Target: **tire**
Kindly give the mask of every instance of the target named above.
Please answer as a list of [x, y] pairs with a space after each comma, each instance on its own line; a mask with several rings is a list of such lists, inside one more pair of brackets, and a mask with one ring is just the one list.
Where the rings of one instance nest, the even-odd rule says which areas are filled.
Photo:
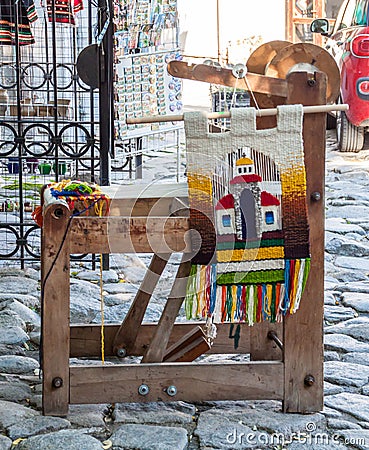
[[351, 124], [348, 120], [346, 115], [344, 111], [341, 111], [337, 117], [337, 125], [336, 129], [337, 133], [337, 138], [339, 150], [342, 152], [356, 152], [360, 151], [363, 147], [364, 143], [364, 128], [355, 126]]
[[326, 129], [329, 130], [336, 129], [336, 116], [330, 115], [332, 114], [327, 113], [326, 122]]

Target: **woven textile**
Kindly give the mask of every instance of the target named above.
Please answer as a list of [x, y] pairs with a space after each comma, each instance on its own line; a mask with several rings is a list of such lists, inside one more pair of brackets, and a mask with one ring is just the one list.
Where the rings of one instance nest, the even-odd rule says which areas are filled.
[[[83, 9], [83, 0], [54, 0], [54, 12], [53, 9], [53, 4], [52, 0], [46, 0], [48, 16], [49, 21], [52, 22], [55, 16], [55, 22], [67, 24], [74, 25], [76, 24], [75, 17], [76, 13], [77, 13]], [[43, 0], [42, 5], [44, 5], [45, 0]]]
[[302, 106], [298, 105], [278, 106], [277, 128], [256, 131], [256, 111], [252, 108], [241, 108], [232, 110], [231, 131], [224, 133], [209, 134], [207, 117], [200, 113], [185, 113], [185, 123], [187, 154], [187, 168], [192, 236], [193, 263], [187, 289], [186, 312], [188, 318], [213, 317], [215, 321], [247, 322], [251, 325], [264, 320], [277, 321], [286, 315], [294, 313], [298, 308], [310, 268], [309, 241], [306, 200], [306, 182], [302, 136]]
[[[21, 0], [18, 7], [18, 2], [15, 3], [14, 0], [1, 0], [0, 5], [0, 45], [14, 45], [18, 42], [21, 46], [35, 43], [31, 30], [30, 23], [31, 23], [38, 19], [33, 0]], [[17, 21], [15, 16], [18, 12], [19, 15]]]

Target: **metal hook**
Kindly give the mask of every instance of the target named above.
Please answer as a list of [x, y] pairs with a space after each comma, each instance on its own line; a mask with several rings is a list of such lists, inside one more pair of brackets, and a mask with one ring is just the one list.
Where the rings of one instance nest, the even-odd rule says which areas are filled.
[[247, 73], [247, 69], [245, 65], [243, 64], [236, 64], [232, 69], [232, 73], [235, 78], [240, 79], [245, 77]]

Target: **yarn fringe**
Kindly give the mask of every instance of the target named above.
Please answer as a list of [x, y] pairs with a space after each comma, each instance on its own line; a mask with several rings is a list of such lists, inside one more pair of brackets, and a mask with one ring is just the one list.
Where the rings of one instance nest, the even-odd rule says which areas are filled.
[[185, 302], [185, 310], [187, 319], [214, 317], [214, 322], [242, 322], [251, 325], [262, 321], [279, 322], [286, 316], [294, 313], [298, 310], [310, 269], [310, 259], [285, 260], [284, 282], [280, 282], [253, 284], [237, 284], [221, 285], [217, 284], [216, 264], [206, 266], [192, 265], [187, 285], [187, 290]]

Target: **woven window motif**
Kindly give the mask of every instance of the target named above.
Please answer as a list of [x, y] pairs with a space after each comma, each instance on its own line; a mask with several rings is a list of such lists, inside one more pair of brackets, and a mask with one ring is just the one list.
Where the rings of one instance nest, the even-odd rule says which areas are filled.
[[253, 108], [232, 110], [231, 129], [228, 133], [209, 134], [206, 117], [198, 113], [186, 113], [185, 120], [187, 155], [187, 172], [189, 189], [192, 254], [192, 266], [187, 288], [186, 303], [186, 314], [188, 319], [212, 317], [215, 322], [246, 322], [251, 325], [265, 320], [274, 322], [297, 311], [307, 279], [310, 267], [309, 236], [306, 201], [306, 180], [302, 136], [302, 106], [291, 105], [278, 108], [278, 126], [274, 129], [256, 130], [256, 114]]

